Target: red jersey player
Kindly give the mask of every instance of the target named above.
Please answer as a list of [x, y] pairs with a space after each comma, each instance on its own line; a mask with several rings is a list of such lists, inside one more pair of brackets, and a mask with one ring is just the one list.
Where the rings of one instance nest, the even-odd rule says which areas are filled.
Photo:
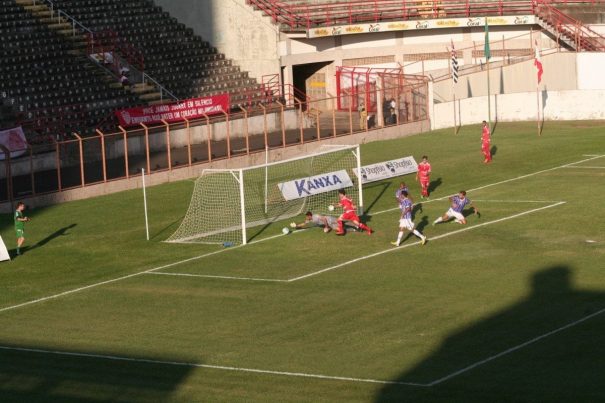
[[344, 211], [337, 220], [338, 226], [337, 235], [345, 235], [344, 225], [344, 221], [352, 221], [355, 226], [359, 229], [365, 230], [369, 236], [373, 231], [366, 225], [362, 223], [356, 213], [356, 206], [352, 200], [347, 196], [344, 189], [338, 190], [339, 199], [338, 206], [342, 207]]
[[483, 121], [482, 134], [481, 141], [482, 139], [482, 152], [485, 158], [484, 159], [484, 163], [490, 163], [492, 160], [491, 152], [490, 147], [490, 129], [486, 121]]
[[428, 188], [429, 188], [431, 170], [431, 166], [426, 155], [422, 156], [422, 161], [418, 165], [416, 176], [416, 180], [420, 181], [421, 189], [421, 198], [428, 198], [429, 196]]

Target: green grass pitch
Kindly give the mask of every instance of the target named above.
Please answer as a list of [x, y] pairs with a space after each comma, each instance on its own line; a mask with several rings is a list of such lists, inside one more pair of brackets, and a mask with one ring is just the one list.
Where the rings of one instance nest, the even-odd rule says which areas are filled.
[[[210, 245], [164, 243], [187, 211], [193, 180], [148, 188], [151, 240], [146, 242], [141, 190], [26, 211], [26, 253], [12, 261], [0, 263], [0, 401], [31, 402], [160, 402], [487, 402], [605, 401], [605, 342], [605, 139], [602, 122], [546, 122], [542, 136], [537, 136], [535, 123], [499, 123], [493, 135], [494, 163], [482, 164], [479, 125], [465, 127], [455, 136], [452, 129], [362, 145], [362, 163], [367, 164], [404, 156], [427, 154], [433, 167], [431, 199], [422, 202], [413, 175], [364, 186], [365, 217], [375, 234], [351, 232], [341, 238], [314, 228], [283, 236], [280, 231], [290, 220], [273, 224], [257, 234], [250, 246], [230, 248]], [[398, 217], [394, 195], [400, 180], [406, 181], [418, 206], [414, 221], [430, 240], [424, 247], [412, 235], [397, 249], [388, 243], [396, 238]], [[431, 226], [432, 221], [448, 209], [447, 196], [464, 189], [482, 213], [480, 218], [470, 215], [465, 226], [452, 222]], [[0, 222], [0, 233], [10, 251], [15, 244], [12, 216], [4, 215]]]

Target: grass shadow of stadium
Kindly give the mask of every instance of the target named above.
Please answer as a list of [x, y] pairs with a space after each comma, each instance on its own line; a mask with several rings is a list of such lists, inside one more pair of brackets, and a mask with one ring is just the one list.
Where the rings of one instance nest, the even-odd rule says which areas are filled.
[[412, 388], [396, 384], [387, 385], [381, 389], [375, 399], [375, 403], [413, 401], [490, 401], [496, 396], [498, 401], [574, 401], [603, 400], [605, 396], [605, 387], [601, 381], [602, 365], [595, 362], [594, 357], [605, 355], [605, 344], [590, 342], [590, 336], [601, 334], [603, 330], [603, 315], [605, 304], [605, 293], [572, 289], [570, 279], [571, 269], [563, 264], [542, 269], [534, 274], [531, 280], [531, 292], [526, 298], [487, 318], [448, 336], [433, 354], [410, 369], [405, 369], [393, 381], [403, 383], [416, 383], [428, 386], [424, 388]]
[[194, 368], [186, 365], [172, 365], [167, 369], [166, 365], [156, 361], [172, 361], [153, 357], [131, 357], [124, 359], [113, 357], [106, 352], [100, 353], [71, 351], [53, 352], [53, 347], [18, 345], [8, 345], [0, 342], [0, 394], [3, 402], [46, 402], [51, 401], [72, 402], [127, 401], [167, 401], [181, 383], [185, 381]]

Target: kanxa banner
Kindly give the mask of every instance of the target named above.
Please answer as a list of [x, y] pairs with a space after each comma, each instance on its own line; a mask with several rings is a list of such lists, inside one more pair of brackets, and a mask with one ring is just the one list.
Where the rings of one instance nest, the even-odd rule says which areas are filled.
[[[7, 148], [10, 152], [11, 158], [17, 157], [23, 154], [27, 151], [28, 145], [23, 131], [21, 126], [11, 129], [0, 131], [0, 144]], [[4, 160], [6, 157], [4, 152], [0, 152], [0, 160]]]
[[[417, 163], [412, 156], [397, 159], [364, 166], [361, 167], [361, 178], [362, 184], [381, 180], [417, 172]], [[354, 171], [359, 178], [359, 175], [356, 168]]]
[[115, 112], [121, 126], [130, 126], [142, 124], [152, 124], [159, 123], [163, 120], [169, 122], [182, 121], [184, 118], [191, 119], [203, 118], [204, 114], [209, 115], [220, 113], [229, 110], [230, 98], [228, 93], [208, 97], [188, 99], [173, 104], [153, 105], [146, 107], [129, 108]]
[[292, 200], [321, 193], [332, 191], [352, 186], [354, 185], [345, 169], [339, 171], [331, 172], [306, 178], [302, 178], [287, 182], [279, 183], [278, 186], [285, 200]]

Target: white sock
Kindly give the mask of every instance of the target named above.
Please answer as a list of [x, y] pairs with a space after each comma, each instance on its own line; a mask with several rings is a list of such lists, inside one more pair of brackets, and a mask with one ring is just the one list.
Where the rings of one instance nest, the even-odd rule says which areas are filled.
[[423, 236], [420, 232], [415, 229], [414, 228], [413, 233], [414, 235], [421, 239], [423, 238]]
[[435, 224], [443, 221], [442, 218], [443, 217], [438, 217], [434, 222]]
[[399, 245], [403, 237], [404, 233], [405, 232], [401, 231], [398, 233], [397, 242], [396, 240], [397, 245]]

